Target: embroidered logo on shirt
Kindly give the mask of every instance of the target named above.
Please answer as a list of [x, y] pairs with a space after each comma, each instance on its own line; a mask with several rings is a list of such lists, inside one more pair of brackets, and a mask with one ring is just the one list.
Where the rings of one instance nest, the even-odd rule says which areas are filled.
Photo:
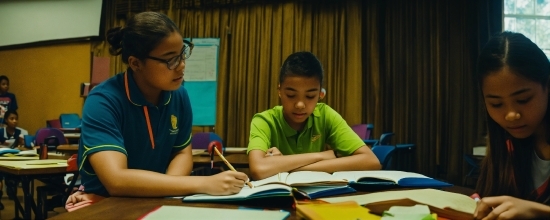
[[320, 133], [319, 135], [312, 135], [311, 142], [315, 142], [317, 140], [321, 137]]
[[178, 134], [179, 128], [178, 130], [177, 123], [178, 119], [177, 118], [175, 115], [171, 115], [171, 119], [170, 117], [172, 129], [169, 129], [171, 135]]

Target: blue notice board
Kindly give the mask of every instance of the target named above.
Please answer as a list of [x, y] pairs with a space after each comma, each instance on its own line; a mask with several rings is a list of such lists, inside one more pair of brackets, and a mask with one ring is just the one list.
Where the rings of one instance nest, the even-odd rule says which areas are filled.
[[220, 38], [194, 38], [190, 40], [195, 45], [190, 58], [186, 60], [186, 65], [184, 73], [184, 78], [185, 82], [183, 84], [189, 95], [191, 105], [193, 113], [193, 126], [214, 126], [216, 122], [217, 81], [218, 72], [219, 46]]

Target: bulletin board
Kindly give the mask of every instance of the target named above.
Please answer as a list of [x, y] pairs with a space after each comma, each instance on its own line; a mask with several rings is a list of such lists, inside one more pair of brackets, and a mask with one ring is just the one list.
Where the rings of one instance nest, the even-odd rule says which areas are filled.
[[214, 126], [216, 122], [217, 81], [219, 57], [219, 38], [192, 38], [194, 39], [186, 39], [190, 41], [195, 45], [190, 58], [186, 60], [186, 64], [184, 74], [184, 78], [185, 82], [183, 84], [187, 91], [190, 99], [191, 106], [193, 113], [193, 126]]

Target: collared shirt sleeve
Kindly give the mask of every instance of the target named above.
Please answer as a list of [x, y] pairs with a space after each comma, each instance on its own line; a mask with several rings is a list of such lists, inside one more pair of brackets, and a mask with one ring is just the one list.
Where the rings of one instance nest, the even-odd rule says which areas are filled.
[[102, 151], [119, 151], [127, 156], [127, 152], [124, 146], [124, 140], [121, 131], [121, 124], [124, 123], [122, 115], [123, 110], [120, 104], [101, 93], [92, 93], [87, 99], [84, 105], [83, 111], [81, 131], [81, 140], [79, 152], [79, 170], [92, 174], [95, 173], [94, 172], [87, 158], [91, 154]]
[[328, 135], [327, 143], [335, 150], [340, 154], [346, 156], [350, 155], [365, 144], [341, 116], [340, 114], [333, 109], [327, 105], [325, 105], [324, 110]]
[[180, 106], [181, 109], [177, 111], [183, 113], [180, 115], [181, 120], [179, 120], [178, 124], [180, 131], [178, 131], [178, 136], [175, 142], [177, 145], [173, 146], [172, 153], [178, 152], [184, 149], [191, 144], [192, 136], [192, 120], [193, 116], [189, 98], [188, 94], [185, 88], [183, 86], [178, 90], [177, 90], [179, 94], [176, 96], [181, 99]]
[[261, 150], [265, 152], [268, 150], [271, 144], [271, 128], [268, 122], [265, 117], [260, 114], [256, 114], [253, 118], [251, 122], [249, 141], [247, 152], [247, 154], [252, 150]]

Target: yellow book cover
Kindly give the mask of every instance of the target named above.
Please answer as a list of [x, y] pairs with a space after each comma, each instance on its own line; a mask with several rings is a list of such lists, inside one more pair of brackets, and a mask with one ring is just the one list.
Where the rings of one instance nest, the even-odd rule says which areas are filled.
[[298, 216], [304, 219], [317, 220], [331, 219], [350, 220], [355, 220], [359, 219], [364, 220], [377, 220], [381, 219], [381, 217], [370, 213], [368, 209], [359, 205], [353, 201], [348, 201], [344, 202], [335, 203], [327, 204], [318, 203], [302, 204], [297, 204], [296, 207]]

